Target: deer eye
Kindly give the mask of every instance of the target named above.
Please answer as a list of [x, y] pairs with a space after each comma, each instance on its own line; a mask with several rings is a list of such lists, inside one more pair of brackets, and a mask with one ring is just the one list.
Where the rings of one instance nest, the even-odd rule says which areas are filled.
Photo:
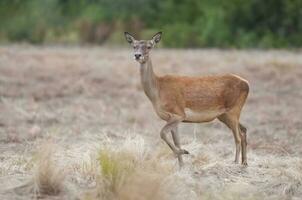
[[151, 46], [147, 46], [147, 49], [151, 49], [152, 47]]

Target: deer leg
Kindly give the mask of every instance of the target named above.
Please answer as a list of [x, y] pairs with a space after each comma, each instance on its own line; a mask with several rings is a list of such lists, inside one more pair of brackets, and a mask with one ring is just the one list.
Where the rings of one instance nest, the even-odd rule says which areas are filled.
[[248, 166], [247, 165], [247, 136], [246, 134], [247, 130], [243, 125], [239, 124], [240, 133], [241, 139], [242, 157], [242, 165]]
[[241, 148], [241, 139], [238, 125], [235, 125], [232, 131], [233, 131], [234, 139], [235, 139], [236, 149], [235, 159], [235, 163], [239, 163], [239, 159]]
[[236, 149], [235, 158], [235, 163], [239, 163], [239, 159], [241, 148], [241, 138], [240, 134], [239, 125], [238, 121], [226, 114], [224, 114], [220, 116], [219, 115], [218, 119], [228, 126], [232, 131], [234, 137]]
[[182, 120], [174, 119], [173, 121], [173, 119], [167, 122], [167, 123], [162, 129], [160, 133], [161, 138], [164, 140], [174, 153], [175, 155], [188, 154], [188, 152], [187, 151], [180, 148], [175, 145], [170, 141], [168, 140], [167, 135], [171, 132], [174, 127], [178, 125], [181, 121]]
[[[173, 140], [176, 147], [180, 149], [181, 149], [179, 140], [178, 127], [176, 124], [171, 131]], [[182, 167], [184, 164], [183, 159], [181, 154], [179, 154], [177, 155], [180, 167]]]

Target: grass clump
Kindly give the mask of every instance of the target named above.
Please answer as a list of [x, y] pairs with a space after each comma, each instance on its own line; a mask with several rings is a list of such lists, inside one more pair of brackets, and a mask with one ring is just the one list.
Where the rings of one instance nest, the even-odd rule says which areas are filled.
[[57, 195], [61, 193], [64, 189], [64, 185], [65, 175], [64, 171], [56, 166], [55, 162], [53, 159], [53, 146], [47, 146], [39, 152], [39, 153], [33, 180], [34, 184], [34, 193], [39, 196], [48, 195]]
[[17, 195], [35, 199], [40, 198], [45, 198], [48, 196], [60, 196], [65, 193], [67, 188], [65, 186], [65, 179], [66, 175], [64, 170], [57, 165], [54, 159], [54, 151], [55, 147], [52, 145], [44, 145], [39, 151], [33, 158], [33, 172], [32, 176], [29, 181], [19, 186], [15, 187], [12, 191]]
[[99, 191], [103, 191], [102, 197], [103, 196], [107, 196], [105, 197], [111, 196], [116, 194], [124, 184], [126, 179], [134, 172], [135, 168], [135, 164], [133, 156], [130, 155], [122, 152], [117, 152], [106, 150], [101, 150], [98, 156], [98, 160], [100, 168], [100, 179], [97, 183], [103, 188]]
[[114, 199], [135, 200], [146, 200], [156, 199], [162, 199], [162, 190], [161, 185], [163, 180], [171, 173], [169, 165], [162, 164], [158, 159], [158, 151], [151, 151], [147, 148], [143, 139], [139, 137], [127, 138], [124, 143], [117, 148], [109, 145], [104, 149], [100, 150], [97, 154], [97, 158], [99, 170], [96, 181], [96, 187], [90, 192], [86, 193], [83, 197], [83, 199], [106, 199], [110, 200]]
[[108, 181], [111, 182], [111, 186], [113, 190], [117, 189], [118, 185], [120, 184], [127, 174], [132, 174], [130, 173], [134, 171], [134, 163], [133, 159], [131, 159], [129, 155], [124, 155], [120, 153], [116, 153], [116, 152], [110, 154], [110, 152], [108, 151], [101, 151], [98, 158], [101, 169], [101, 173], [103, 177], [104, 178]]

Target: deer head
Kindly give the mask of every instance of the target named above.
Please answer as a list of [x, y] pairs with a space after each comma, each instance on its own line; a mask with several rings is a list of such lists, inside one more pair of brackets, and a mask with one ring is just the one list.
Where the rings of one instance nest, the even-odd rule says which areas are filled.
[[159, 42], [161, 38], [162, 32], [159, 32], [154, 35], [151, 40], [136, 40], [130, 33], [126, 32], [124, 33], [125, 37], [128, 43], [131, 44], [134, 49], [134, 59], [138, 62], [142, 64], [147, 62], [149, 58], [149, 54], [152, 48]]

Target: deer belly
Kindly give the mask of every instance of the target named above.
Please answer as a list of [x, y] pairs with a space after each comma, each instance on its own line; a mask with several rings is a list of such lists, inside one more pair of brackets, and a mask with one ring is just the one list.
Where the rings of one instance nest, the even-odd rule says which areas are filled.
[[187, 108], [185, 108], [185, 111], [186, 117], [184, 121], [187, 122], [208, 122], [213, 120], [217, 117], [225, 112], [224, 110], [209, 110], [197, 111]]

